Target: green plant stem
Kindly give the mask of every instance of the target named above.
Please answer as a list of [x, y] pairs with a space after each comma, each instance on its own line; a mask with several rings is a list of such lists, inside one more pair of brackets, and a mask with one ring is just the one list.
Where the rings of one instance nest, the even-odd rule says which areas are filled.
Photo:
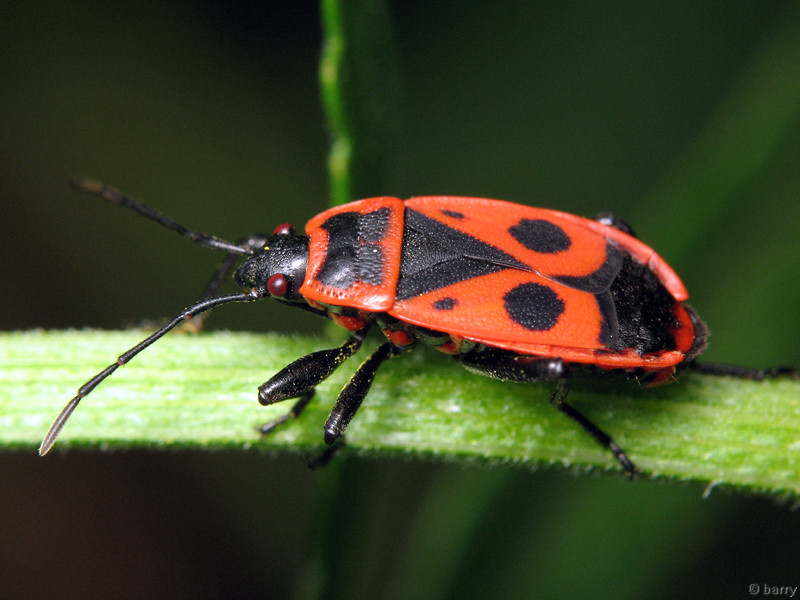
[[392, 27], [388, 6], [383, 2], [358, 0], [347, 2], [336, 0], [323, 0], [321, 4], [322, 20], [325, 36], [320, 72], [322, 98], [332, 139], [329, 163], [332, 205], [338, 205], [360, 198], [387, 194], [386, 180], [399, 131], [400, 85]]
[[[317, 451], [322, 447], [322, 425], [339, 391], [358, 363], [379, 340], [370, 338], [361, 353], [322, 384], [306, 414], [261, 440], [254, 427], [289, 409], [289, 403], [263, 408], [256, 401], [256, 387], [295, 358], [314, 350], [337, 345], [337, 341], [276, 335], [220, 332], [195, 335], [177, 333], [153, 346], [98, 387], [77, 409], [56, 445], [55, 452], [73, 447], [104, 448], [153, 447], [237, 448], [289, 452]], [[758, 383], [686, 372], [678, 384], [641, 389], [635, 382], [577, 377], [569, 400], [623, 445], [645, 476], [693, 480], [770, 493], [800, 495], [800, 381], [783, 378]], [[381, 371], [361, 410], [348, 430], [346, 451], [372, 455], [407, 456], [463, 462], [476, 461], [605, 469], [622, 474], [617, 462], [575, 424], [548, 405], [551, 384], [509, 384], [469, 374], [444, 355], [422, 348], [393, 359]], [[56, 414], [85, 380], [111, 362], [115, 356], [144, 337], [142, 331], [34, 331], [0, 334], [0, 448], [34, 451]]]

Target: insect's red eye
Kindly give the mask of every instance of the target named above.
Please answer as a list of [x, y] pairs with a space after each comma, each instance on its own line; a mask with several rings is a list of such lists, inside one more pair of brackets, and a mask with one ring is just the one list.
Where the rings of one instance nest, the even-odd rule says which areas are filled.
[[267, 286], [267, 290], [271, 296], [282, 297], [288, 292], [288, 282], [286, 277], [282, 274], [275, 274], [268, 279]]
[[294, 227], [289, 223], [284, 223], [277, 226], [273, 231], [273, 235], [280, 235], [278, 234], [286, 235], [290, 235], [294, 233]]

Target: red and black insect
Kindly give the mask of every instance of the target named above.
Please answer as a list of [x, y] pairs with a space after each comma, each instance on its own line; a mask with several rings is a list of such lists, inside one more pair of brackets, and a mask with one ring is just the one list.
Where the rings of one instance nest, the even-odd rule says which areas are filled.
[[[707, 328], [685, 301], [689, 296], [677, 275], [656, 252], [636, 238], [628, 225], [607, 215], [592, 220], [560, 212], [487, 199], [431, 196], [404, 200], [388, 197], [371, 198], [330, 209], [313, 218], [299, 235], [287, 224], [278, 226], [271, 236], [255, 235], [234, 244], [187, 228], [97, 182], [85, 181], [76, 187], [131, 209], [199, 243], [229, 253], [202, 299], [84, 384], [54, 422], [39, 450], [45, 455], [81, 399], [118, 368], [183, 321], [222, 304], [271, 298], [329, 318], [352, 333], [342, 346], [309, 354], [288, 365], [259, 388], [259, 400], [264, 406], [296, 397], [296, 403], [287, 414], [261, 427], [262, 434], [300, 414], [314, 395], [314, 388], [360, 348], [370, 327], [377, 326], [388, 339], [369, 356], [342, 390], [324, 427], [324, 439], [329, 446], [341, 437], [363, 401], [381, 364], [419, 342], [451, 355], [471, 371], [506, 381], [555, 381], [550, 403], [574, 420], [614, 454], [628, 474], [636, 472], [634, 464], [610, 437], [567, 402], [569, 374], [577, 369], [626, 374], [653, 385], [670, 380], [685, 367], [755, 379], [791, 372], [785, 368], [762, 371], [693, 362], [706, 346]], [[233, 277], [244, 292], [214, 296], [239, 255], [247, 257]]]

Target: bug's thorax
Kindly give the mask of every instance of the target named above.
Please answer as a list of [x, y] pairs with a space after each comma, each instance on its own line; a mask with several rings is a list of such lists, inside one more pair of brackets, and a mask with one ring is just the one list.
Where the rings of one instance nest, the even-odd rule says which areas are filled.
[[304, 235], [297, 235], [290, 233], [276, 233], [269, 238], [264, 247], [242, 263], [234, 275], [236, 283], [243, 288], [253, 289], [261, 295], [275, 296], [290, 302], [305, 302], [299, 290], [305, 278], [308, 261], [309, 238]]

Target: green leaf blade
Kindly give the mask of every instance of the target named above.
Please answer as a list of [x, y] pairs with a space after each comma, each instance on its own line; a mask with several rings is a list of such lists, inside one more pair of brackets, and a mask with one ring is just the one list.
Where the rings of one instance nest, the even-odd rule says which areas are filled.
[[[201, 335], [177, 334], [161, 341], [109, 378], [81, 403], [56, 444], [55, 452], [72, 447], [114, 449], [145, 447], [233, 449], [300, 453], [322, 449], [322, 426], [341, 387], [368, 351], [368, 347], [320, 386], [317, 397], [303, 415], [262, 440], [254, 428], [288, 410], [290, 403], [262, 408], [257, 401], [257, 386], [298, 356], [337, 343], [319, 338], [296, 338], [278, 335], [221, 332]], [[698, 481], [773, 494], [800, 495], [800, 382], [787, 378], [756, 382], [686, 372], [677, 384], [645, 389], [632, 382], [576, 376], [570, 401], [616, 439], [647, 477]], [[511, 464], [524, 466], [561, 465], [583, 470], [599, 468], [624, 475], [615, 460], [569, 419], [549, 406], [550, 384], [512, 384], [472, 375], [446, 356], [421, 348], [386, 363], [348, 432], [346, 451], [372, 456], [414, 456], [418, 459]], [[0, 447], [36, 450], [50, 423], [84, 380], [106, 366], [119, 353], [143, 337], [141, 331], [36, 331], [0, 334]]]

